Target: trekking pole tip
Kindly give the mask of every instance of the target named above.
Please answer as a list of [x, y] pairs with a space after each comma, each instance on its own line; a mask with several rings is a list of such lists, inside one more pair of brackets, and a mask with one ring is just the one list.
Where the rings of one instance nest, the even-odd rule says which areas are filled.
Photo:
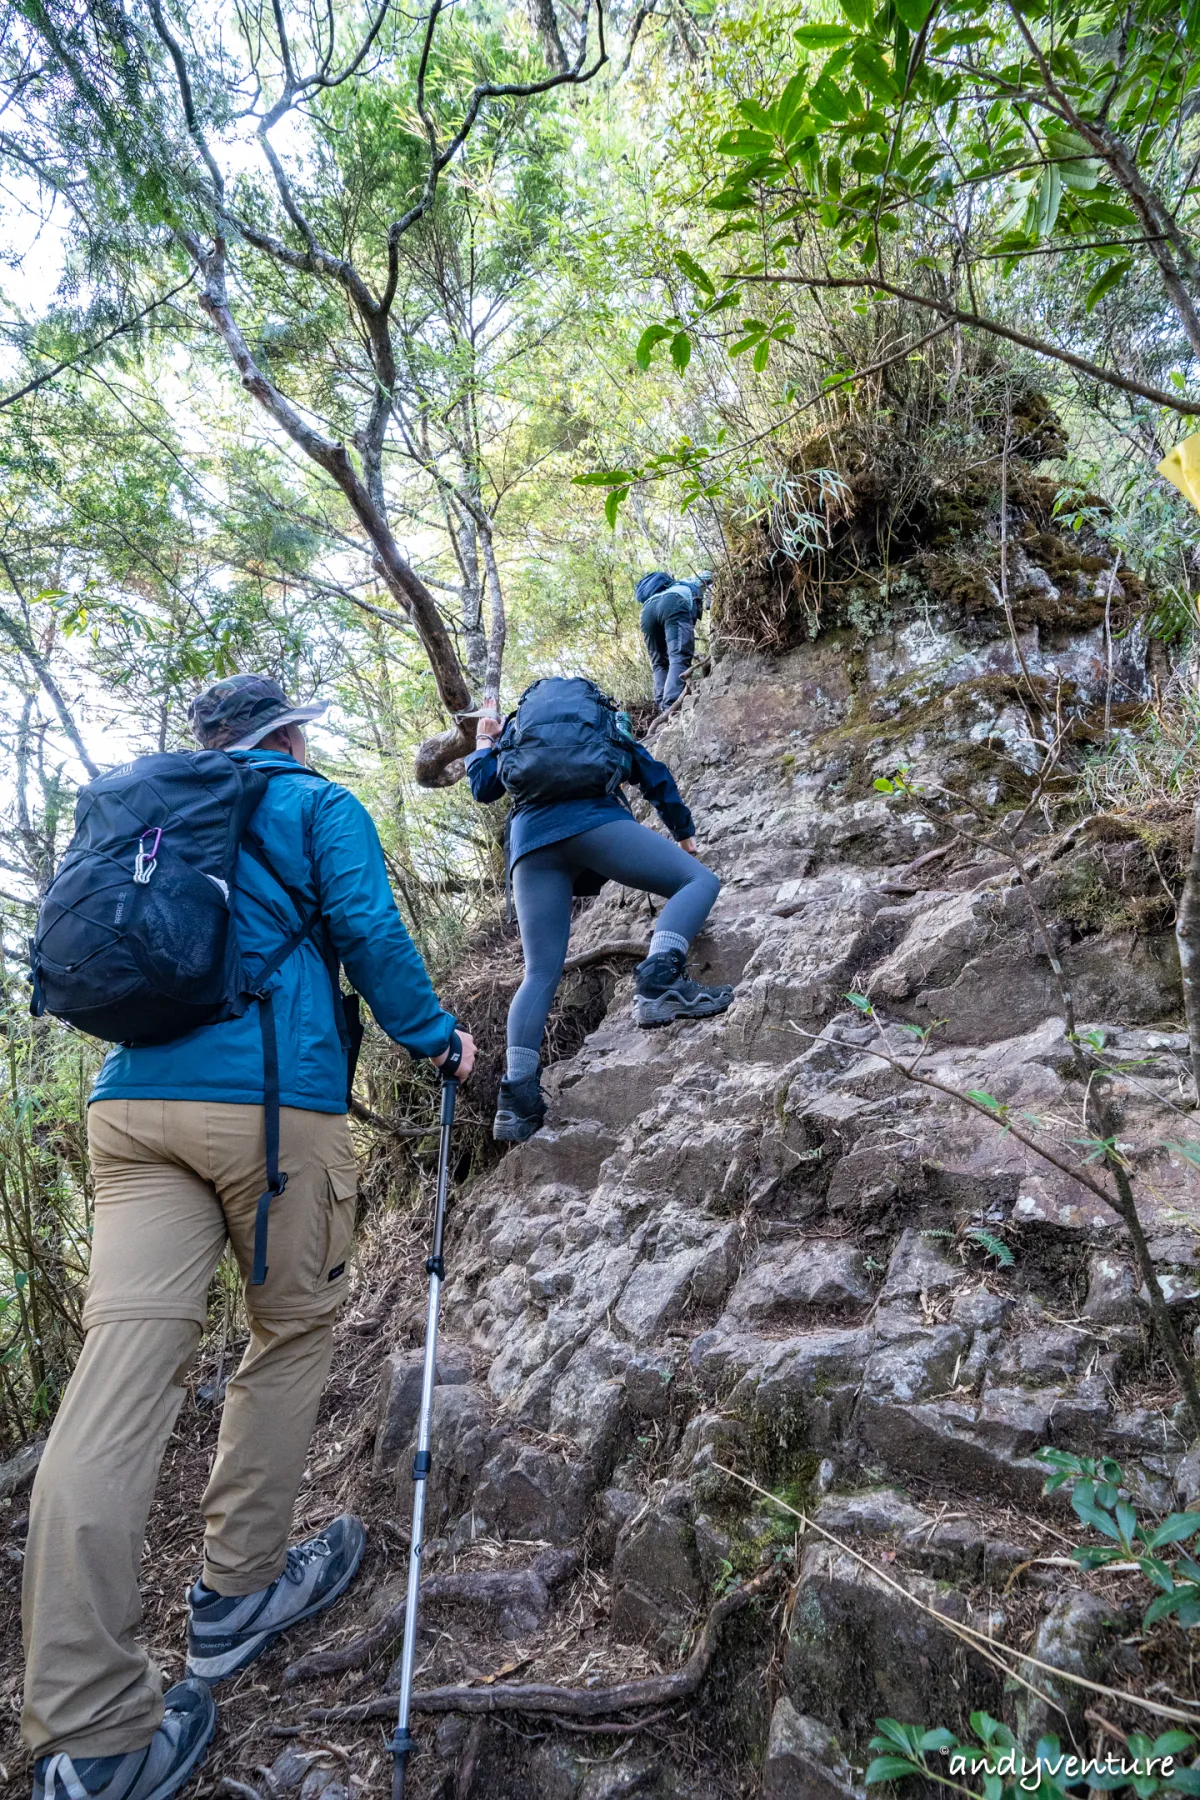
[[407, 1762], [409, 1756], [415, 1748], [415, 1741], [407, 1727], [398, 1727], [389, 1746], [393, 1759], [392, 1800], [404, 1800]]

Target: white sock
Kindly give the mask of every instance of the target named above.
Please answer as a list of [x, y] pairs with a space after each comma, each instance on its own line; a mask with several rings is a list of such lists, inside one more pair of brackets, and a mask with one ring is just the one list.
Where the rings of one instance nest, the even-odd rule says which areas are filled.
[[522, 1046], [509, 1044], [507, 1050], [506, 1080], [517, 1082], [538, 1074], [540, 1064], [539, 1055], [537, 1051]]
[[648, 955], [652, 957], [677, 951], [686, 954], [689, 946], [689, 940], [680, 934], [659, 929], [654, 932], [651, 939]]

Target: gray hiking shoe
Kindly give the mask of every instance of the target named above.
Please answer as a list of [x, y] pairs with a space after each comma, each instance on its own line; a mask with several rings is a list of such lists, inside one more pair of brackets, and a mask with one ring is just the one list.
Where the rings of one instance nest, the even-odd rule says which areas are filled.
[[33, 1800], [167, 1800], [186, 1783], [202, 1761], [215, 1730], [216, 1708], [206, 1683], [189, 1679], [170, 1688], [164, 1697], [164, 1717], [149, 1744], [126, 1754], [74, 1759], [66, 1751], [37, 1759], [34, 1770]]
[[317, 1535], [289, 1549], [284, 1572], [266, 1588], [245, 1596], [222, 1596], [196, 1583], [188, 1594], [188, 1674], [209, 1683], [223, 1680], [243, 1669], [288, 1629], [322, 1611], [343, 1593], [360, 1565], [367, 1537], [360, 1519], [344, 1513]]
[[515, 1082], [505, 1077], [500, 1083], [496, 1113], [493, 1125], [493, 1139], [502, 1142], [523, 1142], [536, 1133], [544, 1121], [547, 1109], [540, 1085], [540, 1075], [536, 1074]]
[[634, 1023], [642, 1027], [654, 1027], [668, 1024], [678, 1019], [705, 1019], [727, 1010], [733, 998], [733, 987], [728, 985], [705, 986], [688, 978], [685, 973], [685, 956], [682, 951], [674, 950], [647, 958], [635, 969]]

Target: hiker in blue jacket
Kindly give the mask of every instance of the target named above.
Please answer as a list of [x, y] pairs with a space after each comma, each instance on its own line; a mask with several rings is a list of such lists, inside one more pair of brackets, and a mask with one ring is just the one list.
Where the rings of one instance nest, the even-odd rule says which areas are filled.
[[635, 598], [640, 608], [640, 626], [651, 666], [656, 704], [661, 711], [670, 707], [681, 694], [695, 655], [695, 627], [703, 615], [705, 591], [714, 577], [708, 572], [676, 581], [667, 571], [658, 570], [642, 575], [635, 588]]
[[[506, 1075], [501, 1083], [493, 1136], [500, 1141], [524, 1141], [539, 1129], [547, 1111], [540, 1084], [540, 1050], [547, 1016], [563, 972], [574, 898], [598, 893], [607, 879], [668, 898], [656, 922], [647, 957], [635, 970], [634, 1022], [644, 1027], [713, 1016], [730, 1006], [732, 987], [701, 985], [685, 976], [687, 950], [714, 906], [720, 879], [698, 859], [693, 819], [668, 768], [629, 736], [625, 779], [633, 781], [656, 809], [671, 839], [635, 821], [620, 788], [563, 798], [517, 801], [510, 816], [507, 855], [525, 962], [525, 975], [508, 1011]], [[474, 799], [487, 805], [506, 793], [503, 752], [496, 745], [505, 727], [494, 711], [485, 710], [478, 723], [479, 746], [466, 763]], [[534, 685], [563, 692], [570, 707], [570, 690], [577, 690], [580, 734], [592, 730], [597, 691], [589, 681], [557, 679]], [[571, 756], [568, 733], [560, 766], [570, 768]], [[520, 726], [525, 700], [514, 717]]]
[[[334, 1316], [347, 1293], [358, 1177], [348, 1123], [348, 1031], [336, 973], [339, 961], [384, 1030], [408, 1052], [466, 1078], [475, 1046], [440, 1003], [396, 909], [374, 823], [354, 795], [307, 767], [303, 724], [325, 706], [294, 707], [273, 680], [237, 675], [212, 685], [190, 708], [197, 740], [272, 772], [238, 855], [232, 904], [239, 947], [250, 968], [296, 934], [298, 916], [319, 912], [318, 943], [306, 935], [263, 983], [271, 995], [278, 1059], [281, 1191], [263, 1195], [267, 1075], [259, 1005], [159, 1046], [113, 1048], [92, 1090], [88, 1124], [95, 1216], [82, 1350], [50, 1435], [33, 1490], [24, 1571], [25, 1691], [22, 1732], [35, 1755], [34, 1800], [168, 1800], [199, 1765], [216, 1723], [210, 1686], [242, 1669], [291, 1626], [320, 1612], [346, 1589], [364, 1552], [364, 1526], [348, 1513], [289, 1549], [289, 1530], [331, 1357]], [[158, 1473], [207, 1316], [209, 1284], [228, 1240], [244, 1277], [250, 1341], [224, 1397], [214, 1464], [201, 1506], [205, 1517], [203, 1572], [188, 1593], [187, 1678], [163, 1694], [162, 1676], [139, 1639], [138, 1569]], [[254, 839], [274, 874], [245, 849]]]

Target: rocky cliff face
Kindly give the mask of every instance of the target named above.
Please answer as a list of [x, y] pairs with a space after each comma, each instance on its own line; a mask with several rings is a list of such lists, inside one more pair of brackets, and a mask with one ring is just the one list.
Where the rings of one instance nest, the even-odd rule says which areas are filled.
[[[863, 645], [846, 633], [769, 659], [726, 657], [654, 741], [694, 805], [702, 847], [725, 886], [696, 958], [707, 974], [737, 983], [734, 1007], [718, 1020], [652, 1033], [631, 1026], [627, 976], [578, 1056], [552, 1069], [549, 1124], [456, 1202], [446, 1306], [448, 1379], [437, 1395], [434, 1513], [452, 1546], [479, 1535], [577, 1548], [594, 1578], [596, 1667], [678, 1665], [715, 1598], [778, 1564], [784, 1573], [726, 1634], [689, 1715], [687, 1752], [662, 1732], [612, 1738], [526, 1737], [497, 1724], [473, 1740], [469, 1793], [591, 1800], [610, 1795], [844, 1796], [858, 1787], [877, 1716], [959, 1727], [980, 1704], [1036, 1736], [1044, 1709], [937, 1623], [940, 1614], [1022, 1644], [1053, 1664], [1145, 1683], [1114, 1607], [1061, 1567], [1025, 1567], [1044, 1549], [1062, 1558], [1066, 1509], [1041, 1499], [1040, 1445], [1118, 1456], [1147, 1509], [1163, 1511], [1198, 1483], [1147, 1328], [1119, 1222], [1093, 1195], [950, 1096], [911, 1084], [870, 1049], [911, 1061], [920, 1029], [933, 1025], [920, 1069], [952, 1089], [978, 1091], [1080, 1137], [1058, 987], [1010, 863], [936, 829], [919, 800], [876, 792], [873, 781], [900, 768], [1017, 819], [1046, 754], [1008, 635], [968, 638], [928, 611]], [[1109, 1060], [1138, 1068], [1121, 1121], [1148, 1205], [1147, 1230], [1183, 1328], [1196, 1293], [1197, 1172], [1170, 1150], [1164, 1103], [1178, 1093], [1183, 1050], [1170, 919], [1142, 833], [1110, 818], [1050, 833], [1039, 806], [1018, 833], [1084, 1029], [1100, 1032]], [[1109, 677], [1101, 629], [1059, 622], [1022, 631], [1025, 667], [1041, 693], [1097, 702]], [[649, 921], [645, 897], [610, 891], [579, 918], [574, 950], [640, 935]], [[1125, 700], [1146, 691], [1137, 633], [1119, 644], [1114, 677]], [[816, 1522], [805, 1530], [736, 1477], [765, 1486]], [[880, 1027], [845, 996], [870, 996]], [[1063, 1701], [1079, 1731], [1083, 1702]]]

